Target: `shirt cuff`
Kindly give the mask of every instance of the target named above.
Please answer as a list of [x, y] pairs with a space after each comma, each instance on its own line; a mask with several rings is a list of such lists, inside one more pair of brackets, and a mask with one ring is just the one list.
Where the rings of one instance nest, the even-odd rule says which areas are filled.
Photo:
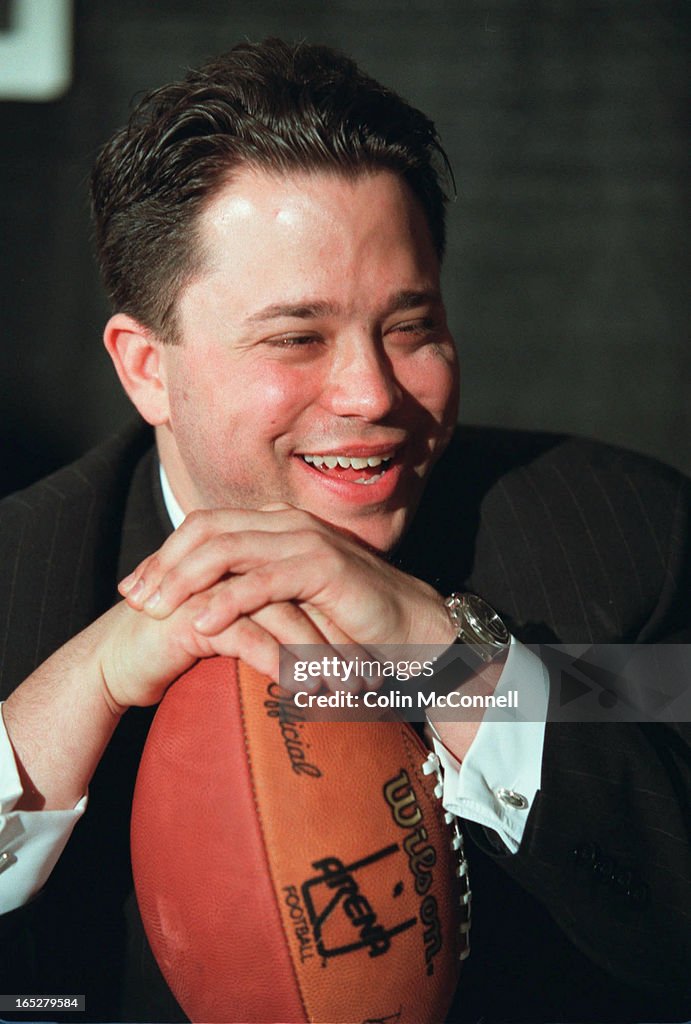
[[70, 837], [72, 830], [87, 806], [87, 796], [83, 797], [73, 810], [17, 811], [13, 809], [23, 792], [12, 747], [4, 723], [0, 703], [0, 913], [6, 913], [27, 903], [44, 885]]
[[546, 668], [534, 653], [512, 638], [508, 656], [495, 691], [497, 697], [514, 692], [513, 708], [491, 708], [486, 712], [464, 760], [461, 764], [433, 734], [434, 747], [443, 771], [443, 803], [446, 810], [496, 832], [510, 853], [518, 852], [530, 810], [540, 786], [542, 758], [549, 694], [549, 676]]

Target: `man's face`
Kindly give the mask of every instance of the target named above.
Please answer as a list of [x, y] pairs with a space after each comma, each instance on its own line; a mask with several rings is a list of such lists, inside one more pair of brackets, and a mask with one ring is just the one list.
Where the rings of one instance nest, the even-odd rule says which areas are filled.
[[183, 290], [178, 303], [179, 345], [162, 346], [160, 372], [169, 396], [167, 422], [156, 428], [161, 456], [175, 494], [184, 509], [221, 507], [256, 508], [278, 500], [292, 504], [352, 533], [381, 552], [394, 547], [415, 511], [428, 473], [445, 446], [455, 423], [458, 383], [456, 357], [441, 298], [438, 261], [423, 211], [405, 184], [390, 172], [380, 172], [350, 180], [326, 173], [276, 176], [246, 168], [214, 197], [199, 221], [205, 263], [201, 272]]

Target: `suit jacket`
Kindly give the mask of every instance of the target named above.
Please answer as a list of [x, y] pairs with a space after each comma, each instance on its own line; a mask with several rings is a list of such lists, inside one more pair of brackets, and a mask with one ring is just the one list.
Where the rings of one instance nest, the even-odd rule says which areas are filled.
[[[688, 738], [680, 725], [547, 725], [541, 783], [518, 854], [509, 857], [490, 833], [469, 825], [473, 913], [472, 948], [449, 1019], [493, 1021], [680, 1020], [688, 1018], [689, 904]], [[548, 436], [462, 428], [435, 471], [415, 523], [394, 560], [444, 593], [465, 588], [477, 591], [505, 616], [520, 639], [603, 642], [683, 638], [689, 624], [688, 482], [650, 460], [600, 445]], [[163, 505], [150, 433], [138, 426], [127, 430], [74, 464], [0, 504], [0, 692], [4, 697], [53, 651], [109, 607], [117, 597], [114, 583], [161, 543], [170, 527]], [[185, 1020], [160, 976], [146, 942], [133, 898], [128, 845], [129, 810], [138, 761], [153, 711], [131, 709], [115, 733], [90, 786], [90, 806], [43, 891], [32, 903], [2, 918], [1, 992], [87, 992], [87, 1020]]]

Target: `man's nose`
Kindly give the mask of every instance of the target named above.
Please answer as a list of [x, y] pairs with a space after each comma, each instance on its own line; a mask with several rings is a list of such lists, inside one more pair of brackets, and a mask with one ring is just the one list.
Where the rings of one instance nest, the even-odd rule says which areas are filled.
[[340, 346], [332, 362], [322, 398], [336, 415], [358, 417], [372, 421], [383, 420], [401, 400], [402, 392], [390, 359], [377, 339], [358, 337]]

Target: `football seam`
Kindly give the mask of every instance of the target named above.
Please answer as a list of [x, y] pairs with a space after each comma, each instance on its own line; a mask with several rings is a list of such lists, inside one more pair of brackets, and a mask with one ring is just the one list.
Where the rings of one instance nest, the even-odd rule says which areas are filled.
[[277, 892], [276, 880], [269, 856], [270, 851], [260, 805], [257, 796], [252, 758], [249, 745], [249, 732], [246, 725], [245, 704], [240, 675], [240, 665], [238, 664], [237, 681], [240, 713], [245, 750], [249, 769], [250, 785], [260, 831], [263, 839], [263, 855], [265, 860], [278, 917], [285, 941], [291, 968], [293, 974], [307, 1024], [314, 1020], [308, 1009], [306, 997], [293, 959], [292, 948], [283, 918]]

